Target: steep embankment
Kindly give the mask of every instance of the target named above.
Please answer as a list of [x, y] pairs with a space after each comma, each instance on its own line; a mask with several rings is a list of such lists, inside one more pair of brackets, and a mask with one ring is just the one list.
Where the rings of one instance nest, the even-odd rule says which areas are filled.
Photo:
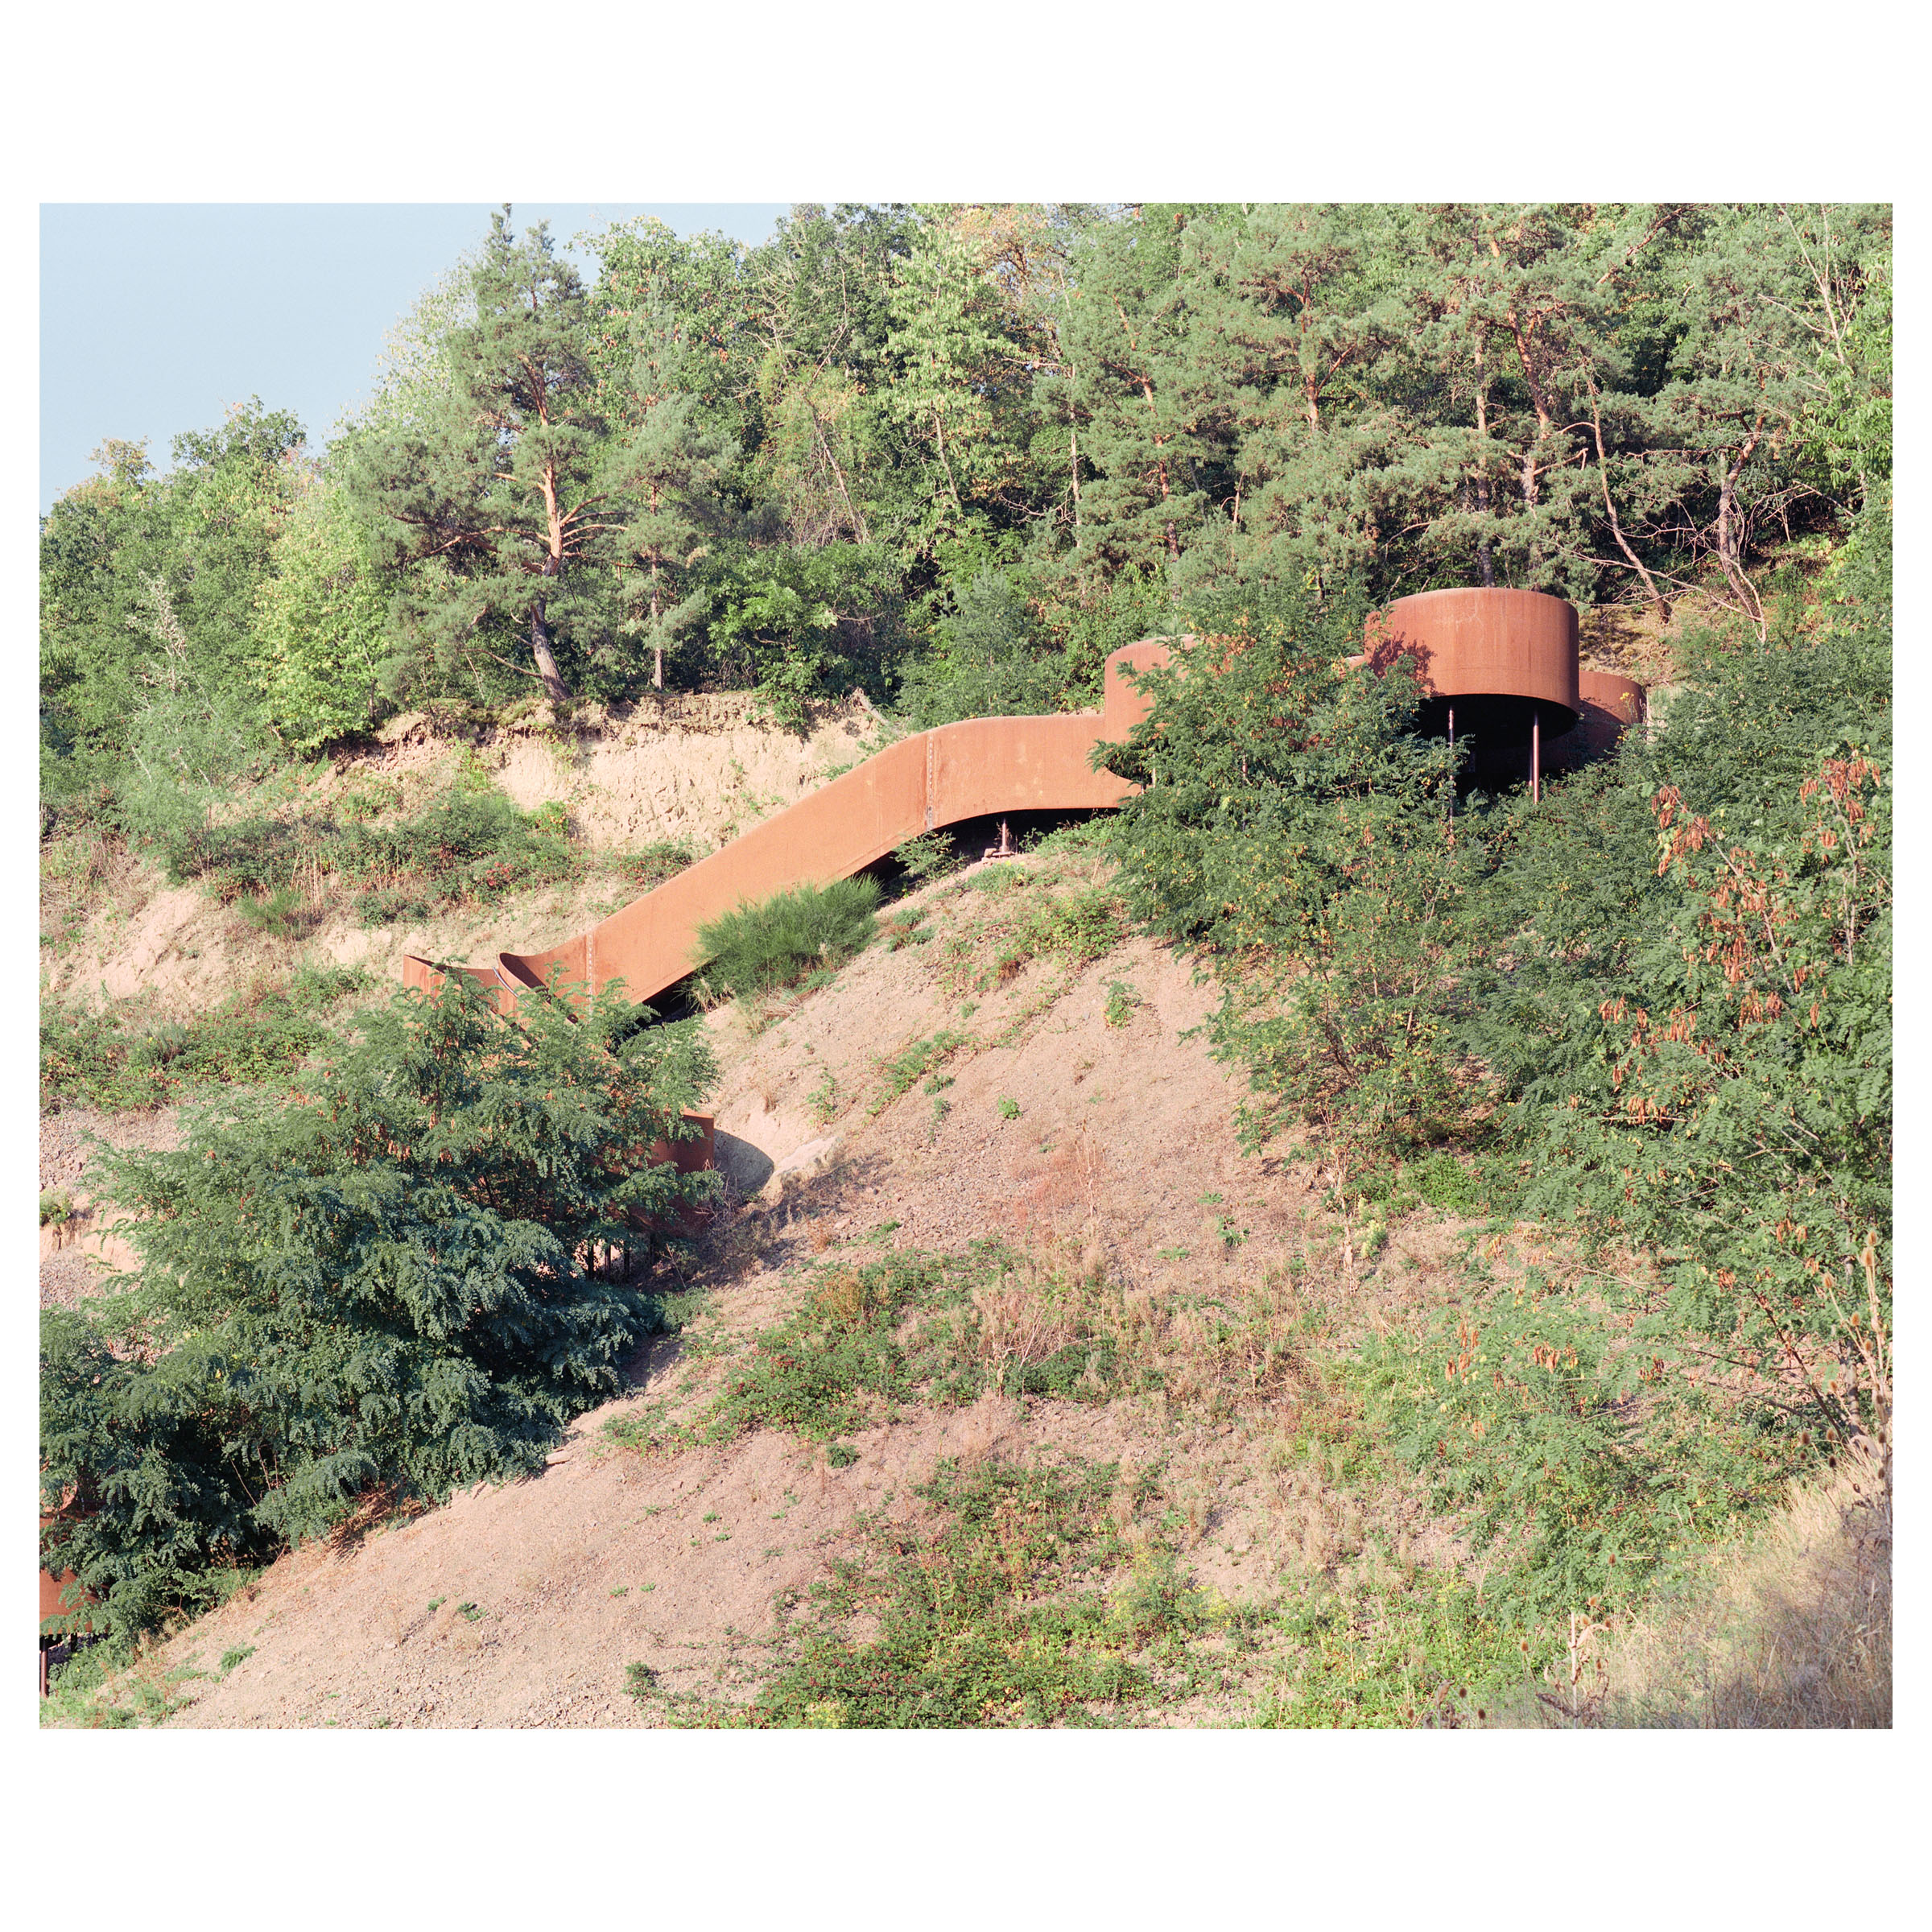
[[[1463, 1553], [1401, 1486], [1384, 1486], [1370, 1514], [1345, 1484], [1332, 1394], [1306, 1353], [1315, 1337], [1435, 1292], [1451, 1229], [1435, 1216], [1401, 1232], [1376, 1265], [1344, 1254], [1310, 1168], [1238, 1150], [1229, 1082], [1195, 1032], [1211, 1001], [1183, 959], [1122, 932], [1098, 861], [1078, 850], [955, 876], [894, 908], [886, 938], [824, 988], [754, 1013], [734, 1005], [710, 1016], [724, 1070], [716, 1106], [731, 1199], [695, 1266], [683, 1335], [645, 1352], [631, 1394], [581, 1418], [544, 1476], [287, 1557], [229, 1604], [158, 1649], [142, 1670], [150, 1701], [191, 1725], [638, 1724], [716, 1716], [790, 1668], [799, 1643], [819, 1641], [827, 1579], [890, 1559], [879, 1539], [928, 1545], [964, 1520], [933, 1481], [998, 1483], [1042, 1468], [1102, 1472], [1105, 1509], [1057, 1532], [1107, 1601], [1150, 1591], [1168, 1607], [1120, 1640], [1146, 1686], [1115, 1699], [1143, 1723], [1224, 1720], [1280, 1692], [1291, 1662], [1279, 1645], [1238, 1641], [1242, 1616], [1356, 1587], [1389, 1561], [1459, 1575]], [[821, 1297], [938, 1256], [958, 1268], [958, 1294], [933, 1299], [952, 1381], [898, 1397], [865, 1382], [817, 1386], [799, 1427], [741, 1401], [742, 1370], [783, 1356], [771, 1335]], [[866, 1708], [834, 1696], [822, 1721], [865, 1721]], [[877, 1604], [837, 1628], [877, 1631]]]
[[[155, 859], [98, 832], [68, 835], [42, 856], [42, 995], [50, 1008], [108, 1009], [135, 1033], [160, 1025], [191, 1026], [225, 1008], [252, 1013], [303, 968], [358, 968], [367, 977], [349, 1003], [385, 997], [399, 983], [401, 960], [411, 951], [459, 959], [560, 939], [635, 896], [626, 855], [669, 846], [696, 857], [809, 793], [866, 753], [882, 728], [862, 698], [820, 712], [803, 734], [762, 723], [748, 695], [679, 695], [611, 716], [592, 713], [562, 730], [543, 712], [481, 732], [414, 714], [393, 720], [371, 748], [339, 757], [303, 782], [268, 784], [232, 801], [232, 816], [269, 814], [381, 824], [405, 819], [459, 779], [492, 785], [523, 811], [561, 807], [578, 861], [567, 881], [474, 893], [408, 919], [372, 922], [347, 882], [321, 873], [301, 878], [295, 920], [268, 931], [199, 882], [171, 885]], [[69, 1304], [93, 1290], [98, 1261], [126, 1262], [129, 1251], [96, 1224], [89, 1174], [97, 1133], [114, 1145], [169, 1145], [175, 1129], [172, 1107], [114, 1114], [71, 1100], [42, 1121], [41, 1302]]]
[[[377, 820], [403, 815], [450, 784], [460, 770], [489, 781], [523, 811], [559, 806], [585, 855], [612, 859], [655, 845], [679, 845], [699, 857], [805, 795], [864, 756], [881, 734], [878, 718], [861, 699], [821, 712], [803, 735], [759, 722], [749, 696], [678, 696], [559, 729], [541, 712], [510, 725], [467, 733], [414, 714], [391, 721], [370, 750], [341, 757], [304, 785], [270, 786], [235, 801], [237, 815], [255, 810], [326, 812], [349, 800]], [[171, 886], [155, 864], [114, 840], [85, 836], [52, 857], [43, 886], [43, 990], [57, 1001], [141, 999], [152, 1014], [186, 1019], [255, 981], [284, 976], [298, 964], [362, 967], [383, 982], [395, 979], [405, 953], [462, 958], [559, 939], [635, 895], [617, 867], [589, 865], [576, 882], [493, 893], [452, 908], [371, 926], [325, 878], [302, 888], [305, 931], [298, 943], [262, 931], [195, 883]]]

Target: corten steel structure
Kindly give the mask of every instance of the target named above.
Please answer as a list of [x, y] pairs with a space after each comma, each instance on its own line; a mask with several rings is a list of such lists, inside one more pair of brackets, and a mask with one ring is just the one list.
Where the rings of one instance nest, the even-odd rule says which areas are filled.
[[1641, 712], [1642, 689], [1627, 679], [1579, 668], [1578, 613], [1568, 601], [1546, 593], [1513, 589], [1458, 588], [1415, 593], [1369, 615], [1364, 632], [1368, 660], [1381, 666], [1404, 655], [1414, 662], [1426, 693], [1419, 723], [1425, 730], [1474, 735], [1486, 749], [1526, 747], [1531, 796], [1540, 799], [1543, 743], [1586, 725], [1591, 749], [1608, 743]]
[[[620, 979], [631, 998], [648, 1001], [684, 977], [698, 964], [696, 928], [738, 906], [804, 883], [821, 884], [861, 871], [917, 835], [959, 822], [1020, 811], [1107, 809], [1119, 806], [1134, 787], [1088, 762], [1096, 742], [1125, 740], [1149, 706], [1126, 676], [1168, 660], [1168, 642], [1152, 638], [1115, 650], [1105, 664], [1103, 709], [1073, 714], [979, 719], [939, 728], [901, 741], [633, 902], [588, 932], [540, 952], [499, 954], [493, 962], [454, 966], [413, 956], [404, 961], [404, 983], [430, 991], [452, 970], [489, 985], [504, 1009], [550, 980], [597, 990]], [[1642, 690], [1627, 679], [1579, 670], [1577, 612], [1564, 600], [1536, 592], [1471, 588], [1426, 592], [1401, 599], [1368, 618], [1367, 662], [1385, 664], [1399, 654], [1414, 659], [1427, 691], [1422, 729], [1475, 733], [1485, 746], [1527, 746], [1532, 789], [1540, 794], [1542, 742], [1583, 728], [1588, 749], [1606, 746], [1641, 714]]]
[[1022, 811], [1065, 811], [1115, 807], [1135, 789], [1116, 775], [1089, 769], [1088, 755], [1097, 741], [1124, 739], [1148, 708], [1122, 674], [1167, 658], [1167, 645], [1153, 639], [1116, 650], [1105, 665], [1104, 708], [1097, 712], [970, 720], [905, 738], [648, 893], [586, 933], [540, 952], [499, 954], [493, 963], [449, 968], [415, 956], [404, 961], [404, 983], [431, 991], [448, 970], [460, 971], [493, 988], [506, 1011], [526, 989], [543, 987], [550, 978], [597, 990], [620, 978], [633, 999], [650, 1001], [693, 971], [697, 927], [740, 906], [803, 883], [822, 884], [860, 872], [919, 834], [961, 821]]

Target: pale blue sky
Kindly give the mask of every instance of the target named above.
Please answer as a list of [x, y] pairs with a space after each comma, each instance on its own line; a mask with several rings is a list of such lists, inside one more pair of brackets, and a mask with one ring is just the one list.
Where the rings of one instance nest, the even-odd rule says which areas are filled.
[[[149, 440], [151, 456], [164, 469], [174, 435], [217, 424], [227, 405], [258, 394], [266, 407], [291, 409], [319, 448], [343, 412], [370, 390], [385, 332], [429, 284], [489, 231], [489, 204], [46, 204], [41, 208], [40, 509], [92, 471], [89, 454], [107, 436]], [[786, 204], [517, 204], [516, 227], [547, 218], [558, 238], [636, 214], [653, 214], [683, 234], [712, 229], [753, 242], [765, 239]]]

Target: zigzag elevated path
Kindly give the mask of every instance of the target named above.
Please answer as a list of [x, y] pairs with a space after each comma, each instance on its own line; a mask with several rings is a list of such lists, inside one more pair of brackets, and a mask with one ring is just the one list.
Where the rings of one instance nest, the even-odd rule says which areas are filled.
[[1114, 774], [1090, 769], [1089, 757], [1097, 742], [1124, 741], [1149, 706], [1124, 675], [1167, 661], [1168, 645], [1150, 639], [1114, 651], [1105, 665], [1103, 709], [1071, 714], [976, 719], [937, 728], [900, 741], [628, 905], [589, 931], [541, 952], [499, 954], [493, 962], [457, 965], [411, 956], [404, 961], [403, 983], [429, 992], [455, 971], [495, 989], [500, 1007], [510, 1011], [523, 989], [544, 987], [551, 980], [597, 991], [618, 980], [634, 1001], [651, 1001], [701, 964], [697, 928], [737, 906], [803, 884], [823, 885], [859, 872], [919, 834], [980, 817], [1019, 811], [1114, 808], [1137, 789]]

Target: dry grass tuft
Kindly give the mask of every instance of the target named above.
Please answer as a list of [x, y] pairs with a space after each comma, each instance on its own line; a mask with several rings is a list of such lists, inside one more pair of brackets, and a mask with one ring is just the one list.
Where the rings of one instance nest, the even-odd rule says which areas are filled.
[[1864, 1472], [1848, 1468], [1828, 1479], [1795, 1487], [1779, 1513], [1752, 1538], [1718, 1553], [1709, 1579], [1671, 1593], [1648, 1614], [1609, 1631], [1583, 1629], [1555, 1686], [1521, 1707], [1499, 1714], [1498, 1722], [1622, 1728], [1889, 1728], [1892, 1724], [1891, 1492]]

